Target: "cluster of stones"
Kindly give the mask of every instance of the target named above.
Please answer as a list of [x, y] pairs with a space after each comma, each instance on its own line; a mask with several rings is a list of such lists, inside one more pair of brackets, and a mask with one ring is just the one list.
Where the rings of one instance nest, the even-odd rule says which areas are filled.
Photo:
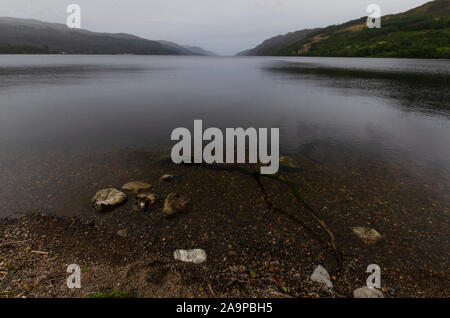
[[[329, 292], [333, 295], [333, 284], [330, 278], [330, 276], [326, 269], [322, 265], [318, 265], [315, 269], [309, 279], [314, 282], [319, 284], [324, 290]], [[353, 295], [354, 298], [384, 298], [383, 292], [378, 289], [372, 287], [364, 286], [354, 290]]]
[[[149, 183], [138, 181], [133, 181], [123, 185], [121, 189], [136, 194], [136, 200], [133, 206], [134, 210], [145, 210], [155, 205], [159, 200], [159, 196], [147, 191], [152, 187]], [[98, 191], [92, 199], [91, 204], [94, 209], [99, 212], [104, 212], [120, 205], [126, 202], [127, 196], [125, 193], [114, 188], [109, 188]], [[179, 214], [186, 208], [189, 203], [187, 199], [176, 193], [170, 193], [164, 200], [162, 212], [164, 217], [171, 218]], [[185, 263], [198, 264], [205, 262], [207, 257], [206, 253], [203, 249], [183, 250], [181, 249], [174, 252], [174, 259]], [[321, 285], [324, 290], [333, 293], [333, 284], [327, 271], [323, 266], [318, 265], [310, 276], [310, 280]], [[380, 233], [373, 229], [365, 227], [353, 227], [352, 229], [355, 235], [359, 237], [363, 242], [370, 245], [378, 242], [382, 237]], [[354, 290], [353, 295], [354, 298], [384, 298], [384, 294], [380, 290], [366, 286]], [[165, 174], [161, 177], [161, 181], [169, 182], [176, 176]], [[123, 237], [127, 236], [126, 230], [122, 230], [117, 233]], [[283, 163], [292, 166], [287, 159]]]
[[[309, 279], [314, 282], [319, 284], [325, 290], [333, 294], [333, 284], [327, 271], [322, 265], [318, 265], [315, 269]], [[352, 229], [354, 234], [361, 239], [361, 241], [368, 245], [372, 245], [377, 243], [383, 238], [381, 234], [375, 230], [371, 228], [363, 227], [353, 227]], [[353, 298], [385, 298], [384, 293], [378, 289], [368, 286], [364, 286], [353, 290]]]
[[[121, 205], [127, 201], [127, 196], [125, 191], [135, 194], [136, 198], [132, 208], [135, 210], [145, 210], [155, 205], [159, 200], [159, 196], [148, 191], [152, 186], [148, 183], [140, 181], [127, 182], [122, 186], [121, 191], [114, 188], [103, 189], [97, 192], [91, 200], [91, 204], [94, 209], [99, 212], [105, 212]], [[169, 218], [173, 217], [185, 210], [190, 201], [176, 193], [171, 193], [165, 198], [162, 212], [165, 218]], [[169, 182], [176, 176], [165, 174], [161, 177], [161, 181]]]

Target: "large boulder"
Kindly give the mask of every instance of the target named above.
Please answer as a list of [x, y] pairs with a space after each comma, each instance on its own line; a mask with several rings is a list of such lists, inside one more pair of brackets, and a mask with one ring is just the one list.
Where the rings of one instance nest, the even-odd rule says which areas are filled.
[[104, 189], [97, 192], [91, 200], [91, 204], [96, 211], [101, 212], [113, 208], [125, 202], [127, 198], [126, 194], [114, 188], [107, 188], [109, 189]]
[[175, 193], [170, 193], [165, 199], [163, 208], [162, 212], [163, 212], [164, 217], [169, 218], [173, 217], [182, 212], [187, 206], [189, 202], [186, 198], [181, 197], [179, 194]]
[[151, 187], [152, 186], [148, 183], [140, 181], [132, 181], [134, 182], [129, 182], [125, 184], [122, 186], [122, 190], [123, 190], [135, 193], [136, 194], [138, 193], [142, 190], [150, 189]]

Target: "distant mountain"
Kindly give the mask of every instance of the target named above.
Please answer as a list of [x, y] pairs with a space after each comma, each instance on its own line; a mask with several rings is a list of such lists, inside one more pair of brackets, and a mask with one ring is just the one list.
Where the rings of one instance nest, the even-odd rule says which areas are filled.
[[198, 54], [172, 42], [147, 40], [133, 35], [121, 33], [116, 34], [92, 32], [80, 29], [70, 29], [64, 24], [42, 22], [37, 20], [29, 19], [21, 19], [4, 17], [0, 19], [0, 54], [43, 53], [51, 53], [58, 54], [62, 53], [73, 54], [126, 54], [149, 55], [198, 55]]
[[279, 35], [266, 40], [257, 46], [255, 48], [243, 51], [237, 54], [239, 56], [264, 56], [277, 55], [277, 52], [285, 47], [289, 46], [304, 39], [313, 32], [314, 32], [320, 29], [307, 29], [302, 31], [291, 32], [284, 35]]
[[[311, 32], [304, 38], [272, 51], [270, 55], [287, 56], [327, 56], [350, 57], [396, 57], [419, 58], [450, 58], [450, 0], [435, 0], [403, 13], [384, 16], [381, 20], [381, 29], [369, 29], [366, 24], [367, 17], [360, 18], [340, 25], [334, 25]], [[250, 55], [251, 51], [247, 51], [242, 55]]]
[[178, 44], [174, 42], [162, 40], [158, 40], [158, 42], [168, 49], [170, 49], [175, 50], [179, 52], [183, 55], [198, 55], [200, 54], [195, 54], [186, 47]]
[[193, 53], [198, 54], [196, 55], [213, 56], [217, 56], [219, 55], [211, 51], [209, 51], [197, 46], [183, 46], [187, 49]]
[[187, 53], [184, 55], [192, 55], [213, 56], [218, 56], [215, 52], [208, 51], [200, 47], [195, 46], [181, 45], [178, 44], [174, 42], [169, 41], [159, 40], [160, 43], [166, 46], [177, 49], [178, 50]]

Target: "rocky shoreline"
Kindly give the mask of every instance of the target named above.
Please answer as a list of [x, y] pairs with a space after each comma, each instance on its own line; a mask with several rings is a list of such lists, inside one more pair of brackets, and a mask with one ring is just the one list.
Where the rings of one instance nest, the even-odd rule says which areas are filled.
[[[342, 263], [338, 262], [332, 250], [322, 244], [327, 241], [327, 234], [295, 198], [286, 186], [273, 180], [262, 180], [266, 193], [262, 194], [252, 178], [244, 176], [239, 170], [168, 165], [159, 165], [142, 180], [116, 184], [92, 194], [92, 215], [72, 217], [49, 215], [38, 211], [14, 218], [0, 219], [0, 297], [210, 297], [449, 297], [448, 246], [448, 229], [432, 211], [447, 208], [436, 194], [424, 196], [423, 189], [414, 181], [404, 178], [402, 188], [397, 187], [398, 180], [384, 185], [385, 192], [377, 197], [368, 194], [372, 180], [359, 183], [360, 192], [344, 177], [355, 173], [346, 171], [340, 181], [337, 172], [333, 180], [318, 175], [308, 189], [302, 180], [311, 178], [304, 171], [316, 172], [324, 168], [307, 158], [285, 159], [286, 170], [282, 173], [300, 187], [301, 193], [335, 236]], [[369, 264], [378, 264], [381, 269], [381, 289], [375, 291], [364, 289], [368, 275], [365, 270]], [[68, 264], [78, 264], [82, 270], [82, 289], [69, 289], [66, 285]], [[427, 199], [415, 202], [411, 212], [406, 200], [415, 196]], [[400, 211], [397, 215], [385, 213], [386, 203]], [[287, 214], [298, 214], [303, 224], [293, 223]], [[274, 213], [270, 205], [282, 207], [286, 215]], [[328, 165], [326, 170], [331, 174], [343, 166]], [[320, 190], [326, 185], [339, 191], [325, 193]], [[445, 231], [438, 233], [433, 223], [438, 221]], [[425, 207], [429, 208], [427, 214], [417, 214]], [[256, 167], [243, 167], [251, 172]], [[294, 170], [300, 166], [302, 174]]]
[[[331, 278], [326, 270], [319, 265], [325, 273], [317, 273], [317, 267], [310, 278], [300, 281], [304, 288], [302, 295], [291, 295], [283, 282], [289, 275], [291, 279], [300, 279], [305, 274], [293, 268], [285, 273], [282, 281], [277, 282], [275, 277], [268, 278], [242, 264], [230, 266], [212, 275], [204, 250], [177, 250], [171, 255], [152, 253], [140, 242], [129, 240], [127, 235], [111, 232], [106, 229], [96, 225], [94, 220], [85, 220], [48, 216], [37, 212], [17, 219], [3, 220], [0, 225], [2, 236], [0, 247], [2, 258], [0, 265], [0, 285], [2, 289], [1, 297], [96, 297], [100, 295], [124, 295], [128, 297], [293, 297], [346, 297], [334, 291], [331, 280], [336, 281], [336, 277]], [[82, 289], [69, 289], [66, 285], [66, 280], [69, 275], [65, 270], [72, 261], [80, 264], [82, 271]], [[264, 260], [265, 265], [279, 266], [284, 264], [276, 260], [268, 261]], [[237, 257], [235, 253], [229, 252], [222, 261], [227, 262], [227, 258]], [[194, 252], [194, 259], [190, 259], [186, 252]]]

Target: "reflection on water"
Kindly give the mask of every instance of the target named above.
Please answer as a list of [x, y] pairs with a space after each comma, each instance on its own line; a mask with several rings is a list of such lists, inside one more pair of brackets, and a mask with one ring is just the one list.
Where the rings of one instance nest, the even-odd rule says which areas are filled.
[[405, 111], [412, 111], [424, 114], [450, 116], [450, 68], [444, 64], [442, 69], [436, 69], [441, 63], [427, 69], [399, 69], [355, 68], [354, 64], [345, 67], [318, 63], [294, 62], [285, 61], [283, 64], [279, 62], [269, 66], [265, 70], [275, 75], [285, 74], [290, 82], [294, 80], [302, 81], [313, 79], [327, 87], [334, 87], [343, 94], [362, 94], [390, 98], [393, 105], [398, 104]]
[[[170, 132], [177, 127], [192, 128], [194, 119], [202, 119], [205, 127], [280, 127], [281, 153], [311, 157], [315, 161], [324, 163], [337, 158], [343, 160], [349, 155], [353, 157], [412, 163], [416, 166], [449, 168], [450, 148], [449, 61], [376, 59], [296, 58], [227, 58], [139, 56], [0, 56], [0, 164], [4, 172], [0, 177], [3, 186], [1, 216], [36, 206], [57, 209], [63, 195], [79, 191], [86, 184], [95, 184], [87, 163], [91, 162], [99, 170], [104, 161], [104, 171], [97, 171], [98, 175], [114, 174], [127, 164], [111, 154], [129, 148], [149, 151], [170, 147]], [[24, 192], [36, 196], [34, 188], [39, 188], [40, 204], [30, 199], [25, 206], [22, 202]], [[139, 169], [132, 159], [125, 169]], [[42, 199], [42, 193], [48, 194], [48, 199]], [[56, 191], [61, 194], [55, 199]]]

